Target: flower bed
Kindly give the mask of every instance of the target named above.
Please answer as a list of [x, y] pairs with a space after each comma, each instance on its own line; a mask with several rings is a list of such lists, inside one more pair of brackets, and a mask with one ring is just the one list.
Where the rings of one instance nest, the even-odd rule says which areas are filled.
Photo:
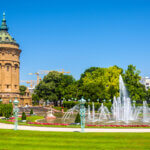
[[[92, 125], [89, 124], [85, 126], [88, 127], [118, 127], [116, 128], [121, 127], [128, 127], [126, 128], [133, 127], [150, 127], [150, 125]], [[33, 124], [38, 125], [47, 125], [62, 126], [66, 126], [71, 125], [73, 124], [59, 123], [48, 123], [34, 122], [27, 122], [27, 124], [30, 124], [35, 125]], [[15, 117], [12, 117], [8, 120], [6, 121], [11, 122], [15, 122], [14, 118], [15, 120]]]
[[32, 124], [41, 125], [53, 125], [66, 126], [71, 125], [69, 124], [57, 123], [46, 123], [34, 122], [28, 122], [28, 124]]
[[87, 125], [85, 126], [92, 127], [150, 127], [150, 125]]
[[15, 120], [6, 120], [9, 122], [15, 122]]

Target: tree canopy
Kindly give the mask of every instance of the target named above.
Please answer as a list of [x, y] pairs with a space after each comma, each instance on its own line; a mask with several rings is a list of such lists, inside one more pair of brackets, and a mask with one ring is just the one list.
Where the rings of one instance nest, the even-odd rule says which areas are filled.
[[141, 78], [140, 75], [140, 71], [136, 70], [136, 67], [132, 65], [129, 65], [127, 69], [123, 73], [123, 69], [117, 66], [113, 66], [108, 68], [92, 67], [89, 68], [84, 71], [79, 80], [76, 81], [71, 75], [67, 75], [60, 73], [56, 71], [49, 72], [40, 82], [36, 87], [34, 92], [33, 98], [36, 99], [36, 98], [45, 100], [45, 101], [49, 100], [54, 102], [56, 106], [59, 99], [61, 101], [64, 99], [68, 100], [71, 99], [80, 99], [83, 95], [86, 100], [90, 99], [92, 101], [97, 101], [101, 102], [105, 99], [107, 101], [111, 99], [112, 100], [114, 96], [118, 97], [119, 95], [119, 77], [120, 73], [122, 75], [130, 96], [132, 100], [142, 101], [148, 99], [150, 99], [150, 90], [146, 91], [144, 86], [140, 82]]
[[124, 80], [126, 84], [126, 86], [129, 92], [129, 95], [132, 100], [141, 101], [146, 100], [147, 93], [144, 85], [140, 83], [141, 77], [139, 74], [140, 74], [140, 71], [138, 70], [136, 70], [136, 66], [130, 65], [129, 65], [127, 69], [123, 75]]
[[25, 94], [27, 87], [23, 85], [20, 85], [19, 89], [20, 91], [20, 95], [25, 95]]
[[75, 79], [70, 75], [65, 75], [56, 71], [51, 71], [53, 72], [49, 72], [44, 78], [36, 87], [35, 92], [38, 96], [40, 98], [46, 100], [44, 101], [48, 100], [53, 101], [57, 106], [57, 101], [60, 100], [61, 100], [67, 96], [64, 94], [68, 93], [66, 92], [66, 88], [69, 88], [67, 87], [75, 82]]
[[118, 96], [119, 94], [119, 74], [123, 73], [122, 72], [122, 69], [116, 66], [112, 66], [114, 67], [104, 68], [95, 68], [94, 71], [90, 72], [85, 72], [84, 77], [81, 78], [82, 82], [82, 87], [81, 87], [83, 95], [85, 98], [90, 99], [93, 101], [97, 101], [97, 99], [100, 99], [100, 101], [105, 99], [107, 100], [111, 99], [115, 96]]

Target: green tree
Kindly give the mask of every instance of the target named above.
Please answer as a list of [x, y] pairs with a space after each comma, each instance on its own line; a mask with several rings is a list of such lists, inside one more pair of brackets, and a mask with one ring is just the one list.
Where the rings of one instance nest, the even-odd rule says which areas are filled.
[[108, 100], [113, 98], [114, 96], [118, 96], [119, 94], [119, 75], [122, 74], [122, 69], [116, 66], [112, 66], [114, 67], [104, 68], [98, 68], [96, 67], [88, 70], [92, 70], [90, 71], [86, 71], [84, 74], [84, 76], [82, 75], [80, 80], [83, 80], [79, 83], [81, 83], [81, 91], [83, 91], [79, 94], [82, 94], [85, 98], [86, 99], [90, 99], [93, 101], [97, 101], [97, 99], [100, 99], [101, 102], [104, 99]]
[[147, 93], [146, 92], [145, 86], [140, 83], [141, 78], [139, 74], [140, 74], [140, 71], [138, 70], [136, 70], [136, 66], [130, 65], [129, 65], [127, 69], [123, 75], [123, 78], [124, 80], [129, 93], [129, 97], [130, 96], [132, 100], [140, 101], [143, 102], [141, 101], [146, 100]]
[[77, 100], [80, 93], [80, 88], [78, 82], [76, 81], [77, 82], [73, 82], [73, 83], [68, 85], [65, 89], [64, 97], [62, 98], [65, 98], [67, 100], [73, 98]]
[[21, 118], [22, 120], [26, 120], [26, 116], [25, 112], [22, 112], [22, 117]]
[[147, 91], [147, 99], [146, 100], [150, 102], [150, 87]]
[[48, 100], [53, 101], [55, 106], [59, 105], [58, 104], [58, 100], [60, 100], [60, 102], [61, 102], [63, 98], [64, 98], [66, 93], [66, 89], [69, 85], [74, 83], [75, 81], [75, 79], [70, 75], [65, 75], [56, 71], [51, 71], [53, 72], [49, 72], [49, 74], [45, 76], [43, 80], [37, 85], [35, 91], [35, 95], [36, 93], [38, 97], [45, 100], [45, 101]]
[[81, 78], [80, 79], [84, 78], [86, 75], [86, 73], [90, 73], [93, 74], [91, 73], [99, 68], [100, 67], [91, 67], [87, 69], [86, 69], [82, 75], [81, 73]]
[[33, 115], [33, 109], [30, 110], [30, 115]]
[[80, 123], [81, 122], [80, 115], [79, 113], [78, 113], [75, 120], [75, 123]]
[[33, 105], [38, 105], [39, 103], [40, 98], [39, 97], [37, 94], [33, 93], [32, 96]]
[[20, 85], [19, 89], [20, 91], [20, 95], [25, 95], [25, 90], [26, 92], [27, 87], [23, 85]]

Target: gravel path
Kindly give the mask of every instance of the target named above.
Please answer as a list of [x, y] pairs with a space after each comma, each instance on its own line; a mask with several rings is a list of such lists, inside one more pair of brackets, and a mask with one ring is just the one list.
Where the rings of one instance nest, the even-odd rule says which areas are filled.
[[[49, 131], [64, 132], [79, 132], [82, 130], [79, 128], [64, 128], [48, 127], [42, 127], [26, 126], [18, 126], [18, 130], [25, 130], [40, 131]], [[104, 129], [100, 128], [99, 129], [97, 128], [87, 128], [86, 127], [85, 132], [140, 132], [138, 133], [143, 132], [150, 132], [150, 129], [146, 128], [148, 129], [144, 128], [146, 129], [142, 128], [144, 129], [140, 128], [136, 129], [137, 128], [130, 129], [132, 128], [128, 129], [110, 129], [102, 128]], [[0, 129], [13, 129], [14, 127], [14, 125], [10, 124], [8, 124], [0, 123]]]

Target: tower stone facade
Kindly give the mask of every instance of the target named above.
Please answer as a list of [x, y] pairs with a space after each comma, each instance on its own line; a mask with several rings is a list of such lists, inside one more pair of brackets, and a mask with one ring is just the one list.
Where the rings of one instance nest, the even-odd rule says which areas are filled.
[[5, 103], [13, 102], [16, 97], [19, 101], [19, 105], [22, 106], [28, 105], [32, 105], [32, 100], [31, 95], [28, 89], [26, 90], [25, 95], [20, 95], [19, 87], [20, 83], [19, 84], [20, 78], [19, 76], [20, 72], [20, 56], [21, 50], [19, 49], [19, 45], [15, 40], [8, 32], [8, 28], [6, 23], [5, 14], [4, 12], [3, 16], [2, 23], [0, 27], [0, 98], [4, 104]]
[[12, 102], [15, 98], [19, 98], [17, 99], [20, 100], [19, 89], [19, 79], [20, 61], [20, 55], [21, 51], [19, 48], [19, 44], [17, 44], [15, 40], [10, 35], [8, 32], [8, 28], [6, 24], [5, 14], [3, 14], [3, 18], [2, 23], [0, 27], [0, 98], [2, 99], [3, 103], [7, 103], [11, 100]]

